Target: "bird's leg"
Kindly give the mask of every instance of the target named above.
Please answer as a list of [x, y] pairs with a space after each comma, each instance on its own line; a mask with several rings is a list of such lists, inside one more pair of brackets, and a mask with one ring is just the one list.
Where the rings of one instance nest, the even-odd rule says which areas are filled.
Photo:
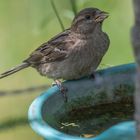
[[90, 76], [90, 78], [95, 79], [95, 73], [92, 73]]
[[67, 95], [66, 94], [68, 90], [67, 88], [63, 86], [61, 81], [60, 80], [56, 80], [54, 81], [57, 86], [59, 89], [61, 94], [63, 95], [65, 102], [67, 102]]
[[95, 72], [92, 72], [89, 76], [89, 78], [94, 79], [96, 78]]

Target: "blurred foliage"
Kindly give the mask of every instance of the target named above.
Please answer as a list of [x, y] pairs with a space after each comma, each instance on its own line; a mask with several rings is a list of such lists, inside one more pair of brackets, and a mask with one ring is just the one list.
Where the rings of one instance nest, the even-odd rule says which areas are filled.
[[[21, 61], [28, 57], [29, 54], [37, 47], [41, 44], [48, 40], [62, 30], [51, 5], [49, 0], [7, 0], [0, 0], [0, 61], [0, 72], [1, 72], [17, 64], [21, 63]], [[107, 53], [102, 62], [104, 64], [114, 65], [132, 62], [133, 58], [131, 47], [130, 30], [132, 26], [133, 22], [132, 5], [131, 0], [117, 0], [113, 1], [107, 0], [75, 0], [76, 6], [77, 6], [75, 10], [79, 11], [80, 10], [87, 7], [97, 7], [101, 9], [110, 13], [110, 17], [104, 22], [103, 30], [108, 33], [111, 41], [110, 47]], [[29, 105], [33, 99], [37, 94], [33, 95], [29, 95], [12, 97], [6, 97], [0, 98], [0, 121], [5, 121], [11, 119], [27, 116], [27, 112]], [[44, 83], [48, 84], [52, 81], [42, 77], [33, 69], [30, 68], [10, 77], [0, 80], [0, 90], [9, 89], [21, 88], [34, 85], [44, 84]], [[29, 139], [38, 139], [38, 136], [27, 126], [20, 126], [22, 127], [6, 131], [0, 131], [0, 139], [10, 140], [14, 140], [18, 139], [22, 140], [23, 137]], [[65, 27], [65, 29], [69, 27], [74, 16], [73, 9], [75, 8], [71, 4], [72, 0], [54, 0], [54, 2]]]
[[53, 8], [53, 12], [54, 11], [60, 25], [63, 32], [65, 29], [65, 28], [59, 14], [59, 12], [58, 12], [54, 2], [52, 1], [54, 0], [50, 0], [52, 8]]

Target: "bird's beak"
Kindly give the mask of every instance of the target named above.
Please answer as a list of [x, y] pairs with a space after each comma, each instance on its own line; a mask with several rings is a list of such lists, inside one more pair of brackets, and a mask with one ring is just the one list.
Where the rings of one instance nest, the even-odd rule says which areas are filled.
[[95, 22], [98, 22], [96, 23], [101, 22], [105, 19], [108, 18], [109, 14], [109, 13], [103, 11], [99, 13], [98, 13], [95, 18]]

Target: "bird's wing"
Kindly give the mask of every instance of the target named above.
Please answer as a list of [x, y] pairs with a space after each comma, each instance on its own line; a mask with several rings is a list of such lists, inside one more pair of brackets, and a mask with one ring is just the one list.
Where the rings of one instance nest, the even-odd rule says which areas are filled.
[[29, 58], [24, 61], [25, 62], [27, 62], [31, 64], [31, 65], [44, 63], [48, 63], [56, 61], [61, 61], [67, 58], [68, 54], [68, 50], [70, 46], [74, 44], [74, 43], [70, 38], [69, 40], [69, 36], [70, 30], [65, 30], [65, 31], [59, 34], [47, 42], [43, 44], [32, 53]]

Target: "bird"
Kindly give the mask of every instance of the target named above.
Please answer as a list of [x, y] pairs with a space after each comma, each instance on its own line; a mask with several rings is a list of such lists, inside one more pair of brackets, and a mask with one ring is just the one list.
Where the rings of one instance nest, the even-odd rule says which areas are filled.
[[40, 74], [41, 75], [53, 79], [60, 89], [61, 91], [65, 91], [61, 83], [60, 79], [67, 80], [75, 80], [92, 74], [97, 68], [101, 61], [103, 57], [106, 53], [109, 47], [110, 41], [109, 37], [102, 29], [103, 22], [109, 15], [108, 13], [97, 8], [90, 7], [88, 8], [82, 9], [74, 18], [71, 24], [70, 28], [69, 28], [58, 34], [46, 42], [41, 45], [31, 53], [27, 59], [24, 59], [21, 64], [1, 74], [0, 75], [0, 79], [1, 79], [17, 72], [26, 68], [31, 67], [35, 68]]

